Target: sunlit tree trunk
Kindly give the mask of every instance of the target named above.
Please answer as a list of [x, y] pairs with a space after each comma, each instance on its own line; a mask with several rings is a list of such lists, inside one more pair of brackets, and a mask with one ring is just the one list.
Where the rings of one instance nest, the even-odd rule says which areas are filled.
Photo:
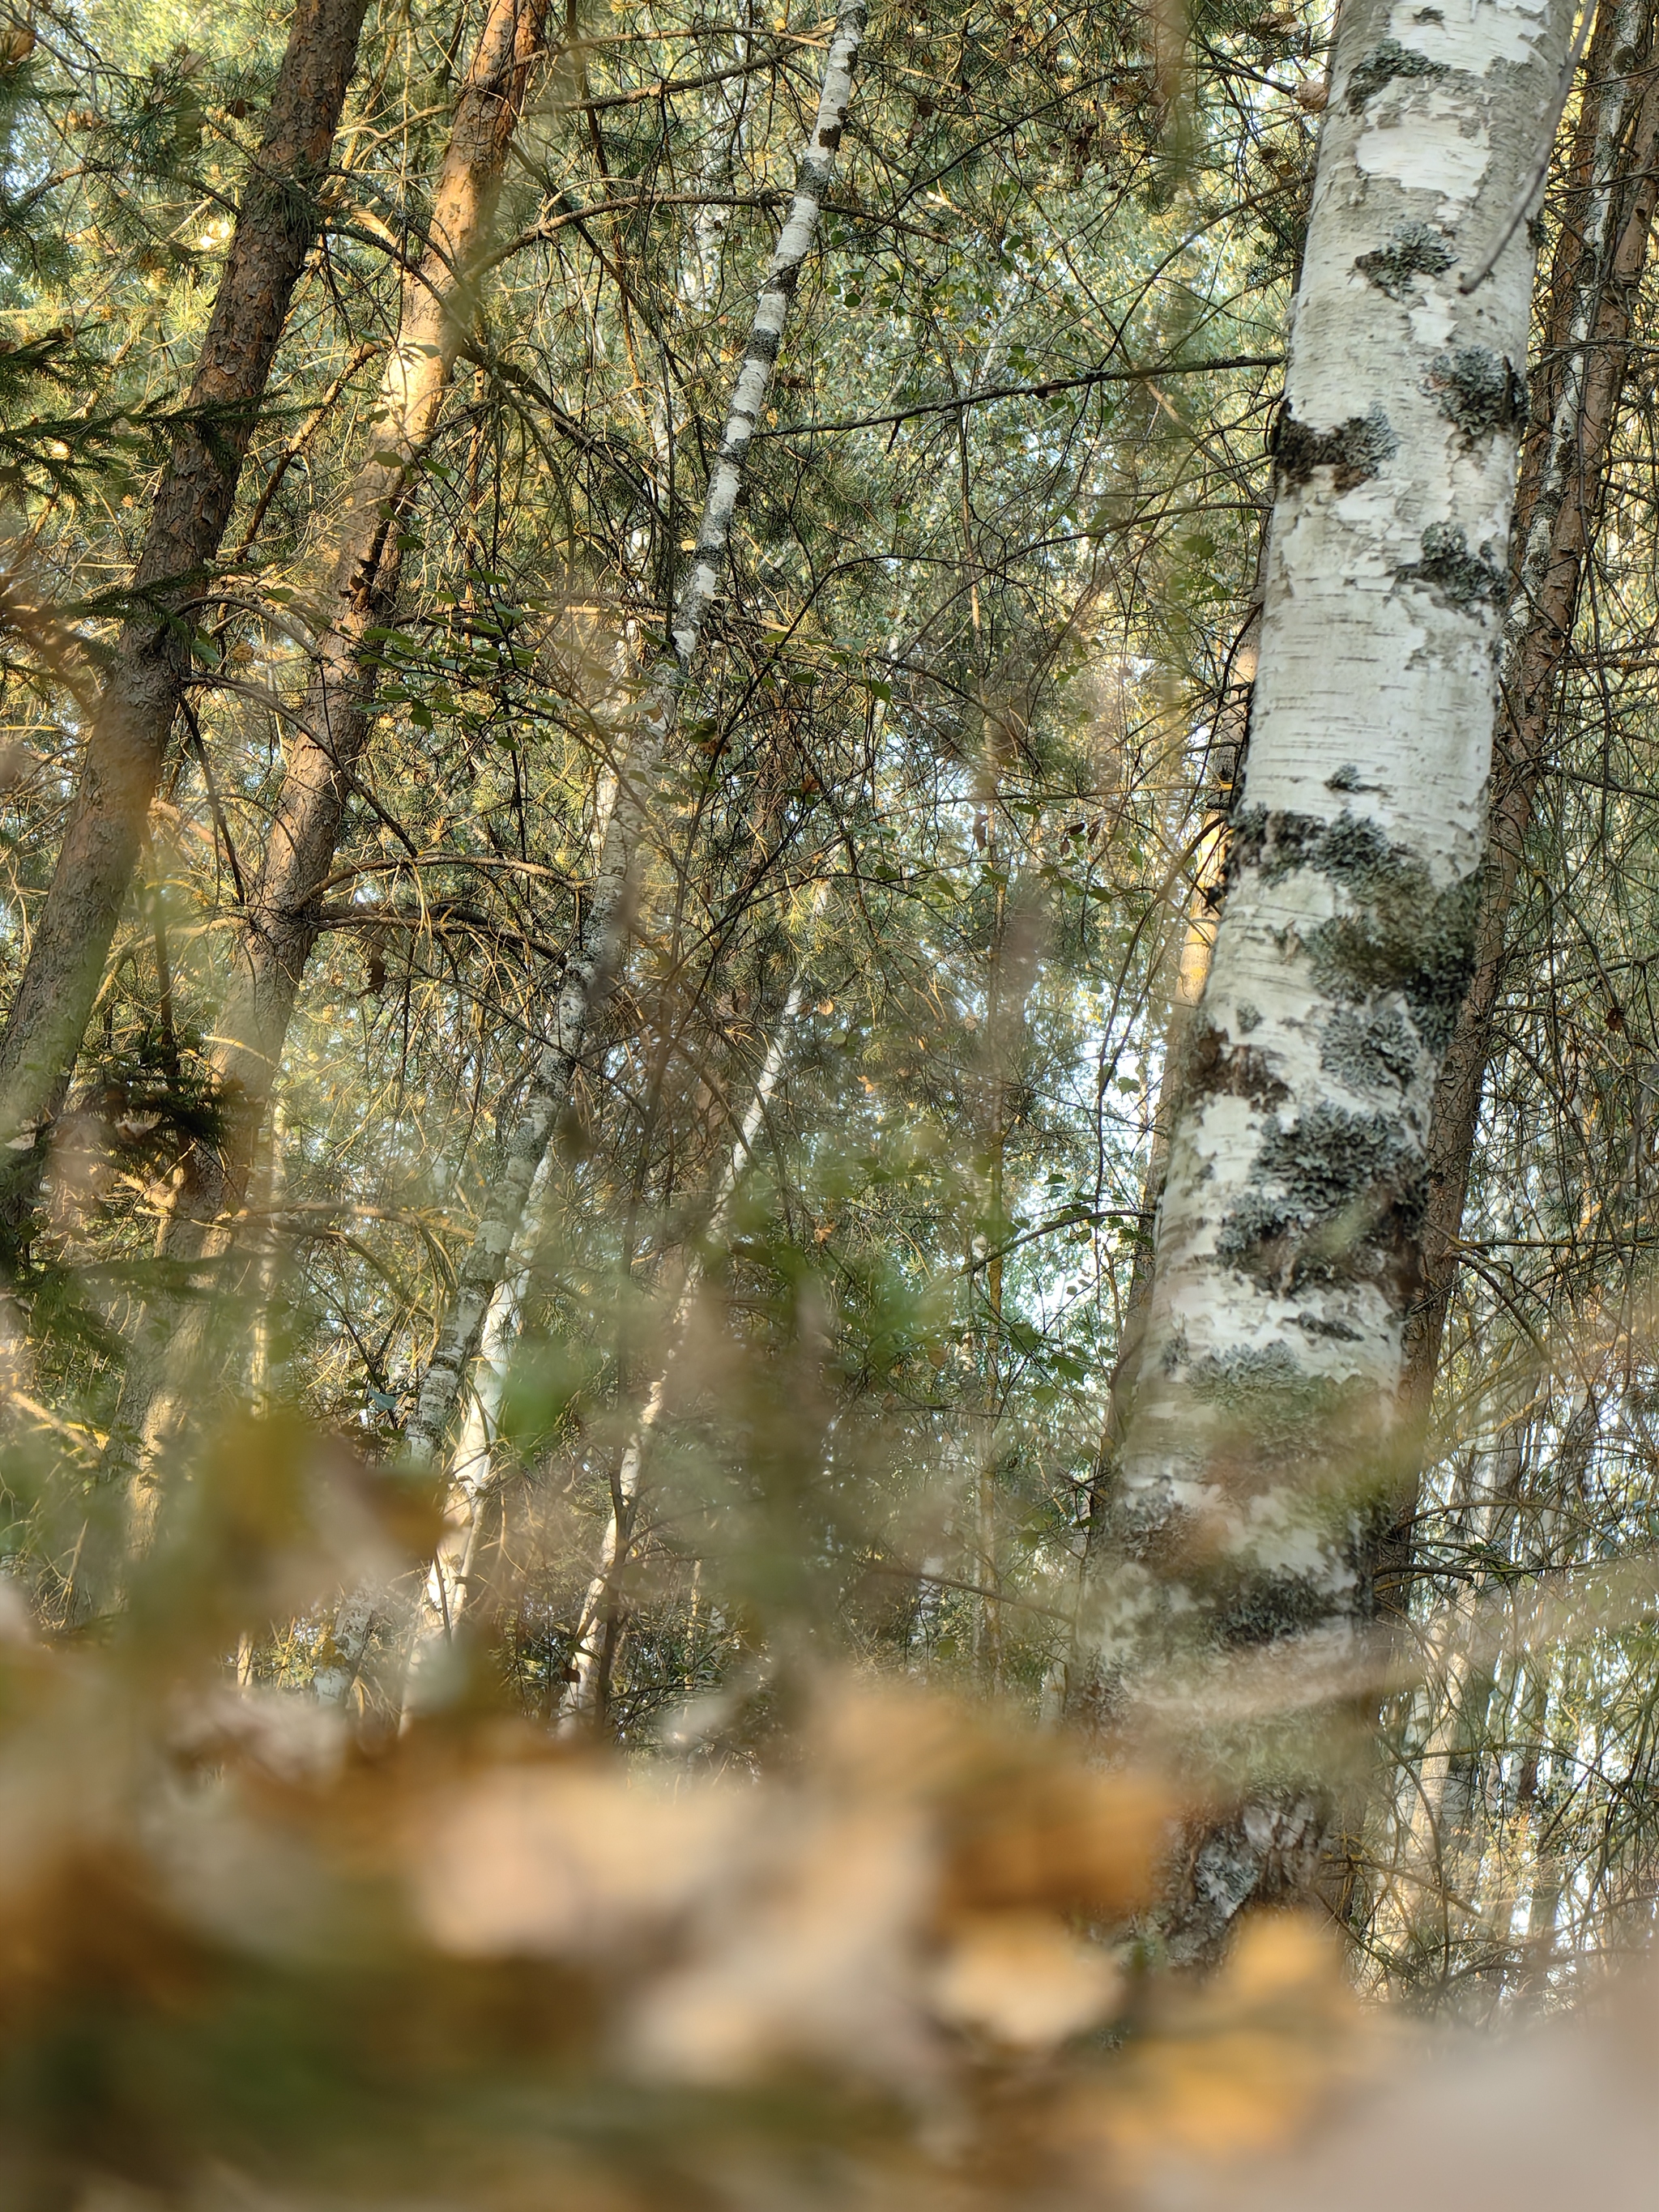
[[289, 733], [284, 773], [259, 874], [250, 895], [232, 996], [219, 1018], [216, 1060], [229, 1130], [222, 1152], [203, 1161], [194, 1212], [203, 1223], [240, 1202], [304, 970], [322, 923], [322, 895], [373, 719], [379, 648], [374, 635], [393, 619], [420, 471], [474, 316], [474, 270], [488, 246], [506, 165], [532, 69], [542, 58], [547, 0], [491, 0], [456, 106], [420, 262], [404, 282], [398, 337], [385, 374], [368, 453], [345, 502], [345, 519], [305, 701]]
[[318, 230], [322, 185], [354, 65], [366, 0], [299, 0], [259, 149], [255, 155], [179, 433], [151, 502], [150, 519], [129, 593], [134, 606], [119, 631], [92, 720], [68, 826], [0, 1041], [0, 1231], [13, 1244], [25, 1240], [48, 1152], [52, 1123], [64, 1098], [141, 847], [169, 734], [191, 671], [197, 619], [191, 609], [222, 543], [293, 294]]
[[[398, 337], [386, 369], [367, 455], [352, 485], [304, 703], [290, 730], [275, 816], [238, 944], [231, 994], [216, 1023], [214, 1056], [224, 1125], [215, 1143], [198, 1145], [166, 1238], [166, 1255], [176, 1264], [219, 1261], [231, 1247], [302, 974], [322, 923], [322, 893], [372, 720], [379, 647], [370, 635], [394, 615], [410, 517], [422, 464], [472, 318], [471, 271], [488, 245], [505, 165], [531, 71], [541, 55], [546, 0], [492, 0], [456, 108], [433, 206], [426, 251], [403, 285]], [[179, 1423], [198, 1377], [209, 1304], [200, 1296], [182, 1305], [164, 1297], [149, 1311], [132, 1351], [112, 1438], [112, 1460], [131, 1469], [135, 1525], [151, 1510], [151, 1470]]]
[[648, 826], [653, 797], [672, 740], [680, 699], [724, 568], [736, 503], [750, 444], [763, 413], [785, 322], [828, 192], [851, 94], [853, 69], [866, 25], [866, 0], [844, 0], [827, 51], [817, 109], [799, 162], [793, 197], [760, 291], [689, 566], [680, 581], [671, 618], [671, 651], [656, 665], [641, 705], [636, 741], [624, 763], [593, 884], [573, 942], [521, 1117], [510, 1136], [427, 1367], [406, 1435], [412, 1455], [430, 1463], [441, 1452], [490, 1304], [522, 1218], [526, 1194], [589, 1043], [592, 1023], [617, 967], [629, 925], [637, 857]]
[[[1571, 22], [1565, 0], [1444, 14], [1356, 0], [1340, 15], [1281, 416], [1251, 741], [1224, 908], [1170, 1149], [1136, 1400], [1090, 1603], [1102, 1711], [1127, 1719], [1152, 1677], [1202, 1684], [1218, 1660], [1252, 1650], [1340, 1656], [1369, 1605], [1357, 1562], [1399, 1432], [1403, 1325], [1416, 1296], [1430, 1102], [1471, 969], [1534, 253], [1524, 223], [1511, 222], [1556, 118]], [[1206, 1958], [1250, 1897], [1298, 1892], [1312, 1882], [1330, 1813], [1322, 1790], [1261, 1744], [1246, 1745], [1240, 1812], [1194, 1838], [1164, 1916], [1173, 1955]]]

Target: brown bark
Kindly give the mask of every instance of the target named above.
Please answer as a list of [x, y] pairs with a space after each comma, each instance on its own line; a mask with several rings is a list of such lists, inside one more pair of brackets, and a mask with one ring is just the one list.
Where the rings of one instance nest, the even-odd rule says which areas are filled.
[[216, 1060], [227, 1119], [222, 1149], [200, 1163], [191, 1207], [197, 1235], [225, 1210], [240, 1204], [303, 971], [323, 923], [322, 896], [373, 720], [378, 652], [368, 633], [389, 624], [395, 612], [408, 520], [424, 457], [472, 316], [471, 275], [487, 247], [503, 173], [532, 68], [541, 54], [547, 0], [491, 0], [458, 105], [436, 191], [427, 250], [404, 283], [398, 342], [386, 371], [373, 451], [361, 465], [351, 495], [306, 701], [293, 730], [272, 828], [238, 946], [236, 985], [220, 1020]]
[[[235, 982], [218, 1022], [214, 1057], [222, 1114], [217, 1146], [198, 1146], [165, 1237], [166, 1255], [176, 1263], [220, 1259], [230, 1249], [303, 970], [325, 920], [322, 896], [373, 720], [379, 646], [370, 635], [394, 617], [408, 524], [423, 460], [471, 318], [471, 275], [486, 254], [506, 162], [531, 72], [541, 52], [547, 0], [491, 0], [457, 105], [435, 193], [427, 250], [404, 279], [397, 342], [385, 372], [372, 450], [361, 464], [350, 493], [305, 702], [293, 726], [273, 823], [237, 945]], [[131, 1353], [110, 1457], [133, 1468], [128, 1533], [141, 1547], [154, 1507], [151, 1468], [196, 1382], [207, 1326], [207, 1302], [160, 1300]]]
[[193, 594], [220, 547], [291, 298], [319, 226], [318, 197], [353, 70], [366, 0], [299, 0], [261, 147], [255, 156], [179, 431], [159, 486], [131, 587], [132, 610], [123, 625], [94, 714], [67, 830], [0, 1042], [0, 1230], [13, 1243], [23, 1239], [46, 1163], [47, 1130], [64, 1099], [137, 857], [169, 733], [191, 668]]
[[[1609, 449], [1627, 364], [1632, 318], [1659, 189], [1659, 80], [1652, 59], [1654, 8], [1610, 10], [1595, 28], [1550, 287], [1544, 348], [1517, 495], [1515, 574], [1492, 790], [1489, 850], [1481, 886], [1474, 971], [1437, 1086], [1429, 1144], [1429, 1200], [1423, 1235], [1424, 1292], [1408, 1322], [1404, 1395], [1418, 1421], [1425, 1428], [1447, 1312], [1460, 1261], [1458, 1243], [1496, 1015], [1505, 977], [1509, 922], [1535, 797], [1550, 758], [1559, 678], [1576, 621], [1586, 558], [1605, 495]], [[1607, 104], [1634, 80], [1612, 177], [1593, 173]], [[1597, 193], [1609, 198], [1606, 223], [1595, 221]]]

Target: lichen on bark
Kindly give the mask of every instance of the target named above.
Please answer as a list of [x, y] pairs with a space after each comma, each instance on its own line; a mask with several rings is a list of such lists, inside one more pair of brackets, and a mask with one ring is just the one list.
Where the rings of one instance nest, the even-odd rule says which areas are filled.
[[[1136, 1395], [1096, 1546], [1085, 1634], [1097, 1707], [1119, 1716], [1170, 1710], [1157, 1686], [1173, 1671], [1186, 1686], [1176, 1703], [1212, 1752], [1227, 1732], [1205, 1672], [1236, 1650], [1336, 1652], [1368, 1616], [1364, 1563], [1406, 1432], [1398, 1398], [1403, 1332], [1417, 1290], [1432, 1090], [1471, 971], [1516, 466], [1534, 246], [1524, 225], [1504, 230], [1536, 161], [1538, 118], [1553, 112], [1572, 23], [1570, 0], [1498, 0], [1468, 12], [1344, 0], [1280, 417], [1251, 739], [1215, 949], [1169, 1152]], [[1176, 1880], [1163, 1925], [1173, 1940], [1211, 1947], [1242, 1901], [1316, 1860], [1323, 1784], [1305, 1739], [1257, 1711], [1232, 1737], [1243, 1810], [1196, 1847]], [[1503, 240], [1488, 274], [1466, 293], [1457, 280]]]

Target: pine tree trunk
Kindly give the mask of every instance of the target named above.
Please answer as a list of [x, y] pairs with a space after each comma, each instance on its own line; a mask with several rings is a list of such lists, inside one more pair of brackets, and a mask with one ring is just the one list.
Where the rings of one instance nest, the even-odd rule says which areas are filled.
[[865, 0], [843, 0], [827, 52], [817, 111], [799, 166], [793, 198], [762, 286], [719, 451], [714, 459], [692, 560], [678, 588], [671, 623], [672, 652], [657, 663], [641, 703], [638, 738], [623, 768], [589, 900], [572, 945], [524, 1111], [510, 1138], [424, 1374], [406, 1439], [412, 1455], [429, 1464], [441, 1453], [488, 1310], [522, 1218], [527, 1190], [570, 1094], [596, 1013], [617, 970], [629, 921], [637, 858], [675, 727], [679, 702], [724, 568], [735, 506], [752, 437], [760, 421], [787, 315], [828, 193], [851, 94], [852, 72], [867, 17]]
[[1517, 500], [1516, 559], [1504, 643], [1502, 699], [1487, 863], [1481, 880], [1474, 981], [1460, 1011], [1437, 1089], [1431, 1126], [1423, 1244], [1424, 1289], [1407, 1328], [1407, 1389], [1419, 1421], [1425, 1425], [1458, 1255], [1457, 1245], [1504, 965], [1507, 933], [1527, 830], [1554, 731], [1560, 669], [1573, 634], [1588, 551], [1605, 496], [1611, 439], [1627, 368], [1632, 325], [1659, 191], [1659, 81], [1650, 75], [1655, 27], [1653, 0], [1632, 0], [1599, 21], [1590, 48], [1575, 155], [1551, 276], [1540, 405], [1535, 401]]
[[[215, 1064], [223, 1119], [216, 1141], [195, 1146], [164, 1243], [165, 1256], [176, 1265], [221, 1260], [233, 1243], [300, 983], [321, 926], [321, 897], [373, 717], [378, 648], [368, 633], [389, 623], [395, 611], [410, 509], [418, 488], [419, 472], [471, 319], [471, 272], [486, 250], [510, 146], [532, 70], [541, 54], [548, 0], [491, 0], [456, 108], [434, 196], [426, 252], [404, 283], [398, 335], [382, 381], [371, 451], [351, 488], [305, 702], [292, 726], [273, 823], [238, 943], [234, 988], [216, 1025]], [[131, 1488], [131, 1525], [137, 1539], [154, 1512], [154, 1472], [200, 1382], [209, 1323], [210, 1303], [199, 1295], [185, 1302], [158, 1298], [132, 1345], [107, 1458], [111, 1470], [125, 1468]]]
[[130, 592], [136, 605], [123, 624], [95, 710], [67, 830], [0, 1042], [0, 1232], [13, 1244], [25, 1241], [46, 1158], [51, 1122], [62, 1104], [137, 861], [167, 740], [192, 664], [192, 599], [222, 540], [295, 286], [319, 230], [319, 198], [355, 61], [366, 0], [299, 0], [263, 139], [251, 170], [178, 437], [160, 483]]
[[[1340, 20], [1281, 417], [1251, 743], [1212, 969], [1193, 1036], [1164, 1191], [1137, 1395], [1090, 1606], [1098, 1701], [1115, 1718], [1136, 1714], [1146, 1690], [1185, 1677], [1198, 1694], [1218, 1662], [1268, 1646], [1304, 1660], [1345, 1655], [1368, 1602], [1356, 1562], [1400, 1443], [1403, 1327], [1417, 1296], [1430, 1102], [1471, 970], [1534, 252], [1523, 223], [1504, 234], [1557, 117], [1571, 20], [1567, 1], [1403, 18], [1380, 0], [1350, 0]], [[1164, 1917], [1172, 1956], [1206, 1959], [1249, 1899], [1308, 1891], [1323, 1849], [1330, 1806], [1285, 1746], [1245, 1735], [1237, 1816], [1195, 1833]]]
[[203, 1159], [191, 1212], [198, 1229], [240, 1204], [303, 973], [322, 924], [322, 895], [373, 719], [379, 648], [370, 634], [392, 621], [400, 582], [409, 512], [418, 489], [419, 472], [473, 316], [472, 271], [488, 247], [503, 175], [531, 72], [541, 55], [548, 0], [491, 0], [457, 106], [433, 204], [426, 251], [404, 285], [398, 341], [386, 367], [370, 453], [353, 484], [306, 700], [293, 727], [275, 816], [239, 946], [237, 987], [219, 1020], [216, 1061], [228, 1127], [222, 1152]]

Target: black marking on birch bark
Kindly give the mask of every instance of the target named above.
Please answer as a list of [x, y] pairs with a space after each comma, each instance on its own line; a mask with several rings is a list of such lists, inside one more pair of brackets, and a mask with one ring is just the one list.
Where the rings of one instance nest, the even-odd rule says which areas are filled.
[[1320, 1863], [1335, 1820], [1329, 1794], [1299, 1775], [1295, 1779], [1252, 1783], [1246, 1803], [1224, 1821], [1211, 1812], [1195, 1825], [1183, 1893], [1164, 1916], [1164, 1932], [1169, 1960], [1175, 1966], [1214, 1965], [1241, 1911], [1249, 1903], [1269, 1906], [1290, 1899], [1304, 1905], [1314, 1891]]
[[1334, 489], [1345, 492], [1376, 476], [1382, 464], [1398, 451], [1398, 441], [1381, 406], [1374, 406], [1365, 416], [1352, 416], [1331, 431], [1318, 432], [1285, 413], [1281, 416], [1273, 441], [1273, 453], [1288, 483], [1306, 485], [1317, 468], [1331, 467]]
[[1246, 1045], [1231, 1043], [1224, 1032], [1206, 1019], [1194, 1024], [1185, 1059], [1181, 1090], [1194, 1099], [1225, 1095], [1241, 1098], [1266, 1112], [1289, 1100], [1289, 1087], [1277, 1076], [1265, 1054]]
[[1252, 1001], [1240, 1000], [1235, 1009], [1237, 1025], [1241, 1034], [1249, 1035], [1259, 1026], [1262, 1018], [1261, 1011]]
[[1363, 1340], [1362, 1334], [1340, 1320], [1311, 1314], [1299, 1314], [1295, 1318], [1295, 1326], [1310, 1336], [1332, 1341], [1358, 1342]]
[[1354, 264], [1370, 283], [1396, 302], [1404, 304], [1413, 297], [1413, 283], [1415, 277], [1440, 276], [1454, 265], [1458, 258], [1440, 232], [1424, 222], [1413, 221], [1397, 225], [1388, 245], [1357, 257]]
[[1463, 347], [1436, 356], [1423, 388], [1469, 441], [1517, 429], [1525, 421], [1528, 410], [1526, 382], [1507, 358], [1482, 347]]
[[1316, 1283], [1370, 1282], [1383, 1289], [1394, 1310], [1402, 1310], [1415, 1292], [1419, 1264], [1416, 1247], [1427, 1200], [1426, 1177], [1419, 1145], [1401, 1134], [1397, 1117], [1319, 1104], [1287, 1126], [1269, 1125], [1251, 1166], [1250, 1187], [1222, 1222], [1215, 1249], [1221, 1261], [1283, 1292]]
[[1392, 38], [1385, 38], [1357, 64], [1349, 80], [1345, 96], [1350, 113], [1358, 114], [1368, 102], [1396, 80], [1439, 80], [1449, 74], [1448, 65], [1406, 47]]
[[1376, 824], [1346, 812], [1335, 821], [1258, 807], [1243, 811], [1235, 825], [1230, 857], [1229, 890], [1245, 869], [1255, 867], [1269, 884], [1305, 867], [1323, 875], [1343, 892], [1348, 909], [1304, 933], [1303, 944], [1319, 988], [1339, 1004], [1358, 1006], [1390, 992], [1403, 997], [1421, 1040], [1437, 1057], [1445, 1048], [1474, 968], [1474, 926], [1480, 889], [1475, 873], [1444, 887], [1436, 884], [1425, 865], [1409, 849], [1394, 846]]
[[1443, 604], [1462, 612], [1477, 613], [1486, 608], [1503, 608], [1509, 597], [1508, 576], [1496, 560], [1491, 542], [1483, 542], [1477, 553], [1471, 553], [1462, 526], [1436, 523], [1424, 532], [1421, 542], [1424, 558], [1420, 562], [1403, 566], [1395, 570], [1395, 580], [1427, 589]]

